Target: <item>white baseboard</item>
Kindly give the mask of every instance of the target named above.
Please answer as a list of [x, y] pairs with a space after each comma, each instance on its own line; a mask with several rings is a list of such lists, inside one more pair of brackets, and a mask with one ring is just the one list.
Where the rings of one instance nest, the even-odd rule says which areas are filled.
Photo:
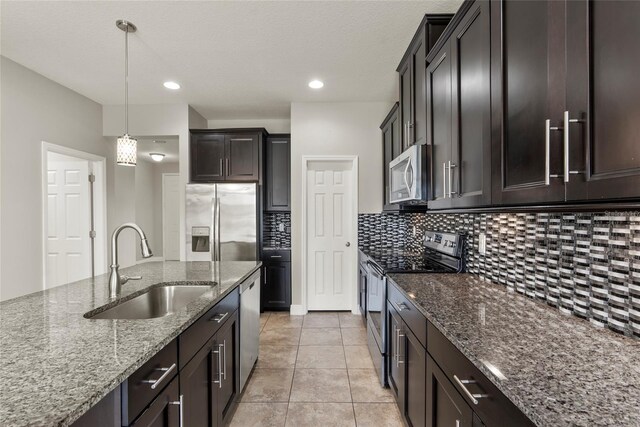
[[293, 303], [290, 307], [290, 314], [293, 315], [306, 315], [307, 313], [307, 311], [303, 305], [293, 305]]

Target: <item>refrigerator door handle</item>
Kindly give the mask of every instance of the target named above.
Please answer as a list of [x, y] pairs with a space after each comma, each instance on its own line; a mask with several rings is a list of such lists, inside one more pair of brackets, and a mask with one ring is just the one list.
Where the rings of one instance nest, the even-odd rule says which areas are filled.
[[216, 207], [216, 216], [214, 220], [216, 222], [215, 231], [216, 258], [215, 261], [221, 261], [221, 246], [220, 223], [220, 219], [221, 213], [220, 215], [221, 205], [220, 198], [217, 196], [215, 205]]

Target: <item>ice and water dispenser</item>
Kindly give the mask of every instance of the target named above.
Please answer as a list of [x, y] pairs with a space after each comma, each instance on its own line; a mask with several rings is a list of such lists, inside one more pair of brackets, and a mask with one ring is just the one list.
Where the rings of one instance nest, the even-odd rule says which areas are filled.
[[193, 226], [192, 229], [192, 252], [210, 252], [210, 227], [202, 226]]

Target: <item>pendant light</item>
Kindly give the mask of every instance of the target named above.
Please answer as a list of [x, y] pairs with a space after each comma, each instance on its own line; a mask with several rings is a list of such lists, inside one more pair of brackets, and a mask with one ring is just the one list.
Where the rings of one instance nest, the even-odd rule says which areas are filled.
[[129, 136], [128, 131], [128, 34], [136, 31], [137, 27], [133, 24], [125, 20], [116, 20], [116, 26], [121, 30], [125, 32], [125, 117], [125, 134], [117, 139], [117, 146], [116, 161], [118, 165], [131, 166], [136, 166], [137, 160], [137, 140]]

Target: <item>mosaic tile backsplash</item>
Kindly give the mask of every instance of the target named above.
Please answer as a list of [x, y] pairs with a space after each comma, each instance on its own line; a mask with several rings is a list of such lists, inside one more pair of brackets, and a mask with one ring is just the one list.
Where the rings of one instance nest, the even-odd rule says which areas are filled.
[[291, 245], [291, 214], [288, 212], [283, 212], [281, 213], [264, 213], [263, 222], [263, 247], [275, 248], [290, 249]]
[[[466, 270], [532, 298], [540, 299], [566, 313], [583, 318], [598, 326], [606, 327], [629, 336], [640, 338], [640, 212], [612, 212], [608, 213], [533, 213], [467, 214], [359, 214], [359, 246], [364, 249], [385, 248], [417, 253], [423, 250], [421, 239], [426, 229], [463, 233], [466, 237]], [[486, 234], [486, 254], [480, 255], [478, 251], [478, 239], [481, 232]]]

